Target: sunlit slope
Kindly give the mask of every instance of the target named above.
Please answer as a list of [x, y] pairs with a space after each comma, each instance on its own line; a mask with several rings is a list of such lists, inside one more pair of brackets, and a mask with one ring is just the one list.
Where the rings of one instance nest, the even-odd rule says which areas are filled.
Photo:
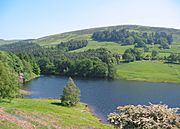
[[121, 25], [117, 26], [112, 26], [106, 27], [94, 28], [81, 30], [69, 32], [64, 33], [60, 34], [52, 35], [40, 38], [33, 41], [35, 43], [39, 44], [43, 46], [46, 45], [50, 45], [59, 44], [60, 42], [67, 41], [72, 39], [76, 39], [80, 40], [82, 39], [91, 40], [91, 36], [94, 32], [99, 31], [107, 30], [122, 29], [127, 29], [131, 31], [151, 32], [159, 32], [163, 31], [164, 32], [173, 34], [174, 39], [174, 43], [172, 44], [180, 45], [180, 30], [176, 29], [167, 28], [149, 27], [145, 26], [133, 25]]
[[116, 66], [116, 77], [121, 79], [134, 80], [141, 80], [153, 82], [180, 82], [180, 65], [176, 64], [169, 64], [158, 61], [135, 61], [137, 62], [125, 63], [121, 64]]
[[93, 41], [89, 41], [88, 45], [86, 47], [72, 51], [70, 52], [81, 52], [85, 51], [89, 49], [95, 49], [102, 48], [106, 48], [113, 53], [124, 53], [125, 50], [129, 48], [133, 48], [133, 45], [123, 46], [120, 45], [120, 44], [113, 42], [101, 42]]
[[5, 129], [13, 128], [14, 129], [19, 129], [23, 127], [28, 129], [28, 128], [32, 127], [40, 129], [47, 129], [51, 128], [64, 129], [85, 129], [92, 128], [105, 129], [109, 129], [113, 128], [109, 125], [104, 124], [100, 122], [97, 118], [90, 113], [85, 105], [86, 104], [78, 104], [77, 106], [73, 107], [66, 107], [58, 105], [60, 100], [50, 99], [14, 99], [11, 103], [5, 102], [0, 103], [0, 114], [2, 119], [0, 119], [0, 128]]

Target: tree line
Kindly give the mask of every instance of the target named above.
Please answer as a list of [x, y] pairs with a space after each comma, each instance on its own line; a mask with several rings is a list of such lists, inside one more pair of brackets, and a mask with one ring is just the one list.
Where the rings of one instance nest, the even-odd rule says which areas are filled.
[[[96, 49], [97, 50], [92, 49], [84, 52], [76, 53], [70, 53], [65, 49], [64, 49], [58, 45], [54, 47], [42, 47], [37, 44], [31, 43], [26, 43], [25, 48], [23, 43], [18, 43], [16, 44], [3, 46], [2, 48], [0, 45], [0, 49], [13, 52], [14, 53], [21, 59], [30, 62], [35, 62], [36, 66], [40, 68], [41, 74], [54, 74], [59, 75], [83, 77], [92, 78], [98, 77], [99, 78], [113, 78], [114, 76], [114, 64], [116, 64], [116, 62], [115, 58], [111, 52], [106, 49], [102, 48]], [[84, 41], [79, 42], [80, 44], [83, 43], [83, 44], [88, 42]]]
[[169, 63], [179, 63], [180, 65], [180, 54], [178, 53], [171, 53], [171, 54], [167, 59]]
[[51, 55], [49, 56], [35, 57], [35, 59], [37, 62], [41, 70], [41, 73], [46, 74], [55, 74], [69, 76], [73, 76], [89, 78], [99, 77], [100, 78], [112, 78], [113, 76], [112, 68], [114, 63], [114, 58], [112, 54], [106, 49], [99, 49], [95, 50], [89, 50], [84, 52], [76, 53], [63, 53], [59, 54], [51, 53]]
[[19, 57], [12, 53], [8, 52], [0, 51], [0, 100], [6, 98], [11, 99], [17, 95], [19, 91], [20, 85], [20, 84], [33, 78], [38, 75], [39, 75], [40, 71], [39, 68], [35, 62], [29, 62], [23, 59], [20, 59]]
[[87, 46], [88, 42], [87, 40], [71, 40], [66, 42], [62, 42], [56, 46], [59, 48], [64, 48], [68, 51], [74, 50], [85, 47]]
[[122, 57], [124, 58], [122, 59], [126, 62], [131, 62], [141, 60], [156, 60], [160, 59], [165, 61], [169, 63], [173, 63], [180, 64], [180, 54], [178, 53], [171, 53], [170, 56], [165, 57], [167, 56], [165, 56], [160, 58], [158, 57], [159, 53], [157, 50], [152, 50], [151, 53], [150, 53], [146, 55], [145, 56], [145, 52], [144, 49], [132, 48], [128, 48], [130, 49], [126, 49]]
[[107, 31], [109, 30], [103, 31], [98, 31], [93, 33], [92, 38], [93, 40], [100, 41], [110, 41], [119, 43], [123, 45], [135, 45], [135, 47], [145, 47], [146, 44], [158, 44], [160, 45], [159, 48], [164, 49], [169, 49], [169, 45], [172, 44], [173, 40], [172, 34], [168, 34], [165, 32], [153, 32], [149, 33], [145, 32], [141, 33], [141, 32], [128, 31], [128, 30], [123, 29], [121, 30], [117, 30]]

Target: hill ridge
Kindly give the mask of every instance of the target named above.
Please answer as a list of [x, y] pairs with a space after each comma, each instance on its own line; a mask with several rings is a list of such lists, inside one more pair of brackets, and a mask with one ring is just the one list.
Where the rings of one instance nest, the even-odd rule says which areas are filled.
[[[180, 31], [180, 29], [173, 28], [163, 27], [148, 26], [141, 25], [137, 25], [127, 24], [128, 25], [124, 24], [126, 25], [114, 25], [106, 26], [98, 27], [94, 27], [90, 28], [92, 27], [85, 29], [81, 29], [69, 31], [55, 34], [44, 36], [43, 36], [39, 38], [36, 39], [38, 39], [46, 37], [59, 35], [63, 34], [76, 33], [84, 31], [93, 30], [98, 30], [96, 29], [101, 30], [108, 29], [109, 28], [113, 30], [114, 29], [117, 27], [124, 27], [127, 29], [129, 28], [127, 28], [126, 27], [130, 27], [130, 28], [135, 27], [143, 27], [147, 28], [160, 29], [168, 29], [169, 30], [170, 29], [176, 31]], [[83, 34], [85, 34], [84, 32]]]

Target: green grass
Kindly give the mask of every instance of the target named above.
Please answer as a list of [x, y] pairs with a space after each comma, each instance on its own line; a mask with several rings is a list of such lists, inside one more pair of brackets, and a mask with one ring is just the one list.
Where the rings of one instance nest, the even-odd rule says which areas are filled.
[[173, 35], [174, 40], [173, 44], [175, 44], [180, 45], [180, 30], [168, 28], [150, 27], [146, 26], [132, 25], [121, 25], [117, 26], [110, 26], [97, 28], [93, 28], [81, 30], [73, 31], [59, 34], [53, 35], [48, 36], [37, 39], [32, 42], [42, 45], [47, 45], [56, 44], [62, 41], [66, 41], [70, 39], [89, 39], [90, 37], [94, 32], [108, 30], [112, 30], [117, 29], [115, 30], [124, 29], [128, 29], [129, 31], [144, 32], [152, 33], [153, 32], [164, 32], [169, 33]]
[[80, 52], [87, 51], [89, 49], [95, 49], [102, 48], [106, 48], [112, 52], [113, 53], [117, 53], [121, 54], [124, 53], [125, 50], [129, 48], [133, 48], [133, 45], [123, 46], [120, 45], [120, 44], [113, 42], [101, 42], [93, 41], [89, 41], [87, 46], [83, 48], [81, 48], [70, 52]]
[[[88, 51], [86, 50], [91, 49], [106, 48], [113, 53], [123, 54], [126, 49], [130, 48], [134, 48], [134, 46], [132, 45], [123, 46], [117, 43], [113, 42], [99, 42], [90, 40], [87, 46], [86, 47], [71, 51], [69, 52], [79, 52]], [[159, 57], [164, 57], [164, 56], [168, 57], [172, 52], [176, 53], [180, 53], [180, 45], [171, 45], [171, 49], [160, 50], [158, 47], [160, 46], [158, 45], [147, 45], [148, 48], [149, 46], [150, 51], [155, 50], [159, 51]], [[145, 55], [150, 54], [151, 56], [151, 52], [146, 52]]]
[[159, 45], [157, 44], [155, 45], [147, 45], [148, 49], [149, 47], [150, 52], [146, 52], [145, 55], [149, 54], [150, 55], [151, 55], [151, 51], [153, 50], [157, 50], [159, 52], [158, 57], [161, 57], [162, 58], [166, 56], [166, 57], [170, 56], [171, 53], [180, 53], [180, 45], [176, 45], [172, 44], [170, 49], [159, 49]]
[[173, 36], [174, 42], [173, 40], [173, 45], [180, 45], [180, 35], [175, 35]]
[[60, 34], [49, 36], [44, 37], [34, 40], [33, 43], [36, 43], [42, 46], [56, 45], [62, 43], [60, 42], [65, 42], [73, 39], [74, 40], [90, 40], [91, 37], [92, 36], [87, 34], [79, 35], [71, 33], [63, 33], [65, 34]]
[[[169, 53], [163, 52], [165, 53], [161, 52], [158, 54], [159, 59], [160, 58], [162, 58], [170, 56], [171, 53]], [[144, 55], [144, 56], [149, 55], [151, 56], [151, 52], [146, 52]]]
[[163, 50], [159, 49], [159, 45], [146, 45], [149, 47], [150, 51], [155, 50], [159, 51], [161, 53], [180, 53], [180, 45], [174, 44], [170, 45], [171, 48], [169, 49], [161, 49]]
[[[84, 128], [82, 129], [91, 128], [97, 128], [108, 129], [113, 128], [109, 125], [101, 123], [98, 119], [89, 112], [85, 106], [85, 104], [79, 104], [75, 107], [65, 107], [55, 104], [51, 104], [54, 103], [58, 103], [59, 101], [60, 100], [50, 99], [15, 99], [10, 103], [4, 102], [0, 103], [0, 108], [2, 108], [7, 112], [13, 115], [20, 117], [21, 119], [24, 118], [30, 122], [38, 128], [47, 128], [46, 126], [41, 123], [48, 124], [48, 127], [53, 127], [53, 125], [55, 125], [62, 128], [77, 128], [79, 129]], [[3, 129], [9, 128], [7, 127], [12, 125], [7, 124], [7, 122], [4, 122], [0, 120], [0, 124]]]
[[155, 61], [135, 61], [137, 62], [125, 63], [121, 64], [116, 66], [116, 70], [117, 78], [129, 80], [138, 80], [154, 82], [172, 82], [179, 83], [180, 81], [180, 65], [172, 64], [164, 64], [163, 62]]
[[4, 120], [0, 120], [0, 128], [3, 129], [22, 129], [22, 128], [14, 123], [12, 123], [8, 121]]
[[161, 50], [161, 52], [172, 53], [180, 53], [180, 45], [171, 45], [171, 48], [169, 49]]

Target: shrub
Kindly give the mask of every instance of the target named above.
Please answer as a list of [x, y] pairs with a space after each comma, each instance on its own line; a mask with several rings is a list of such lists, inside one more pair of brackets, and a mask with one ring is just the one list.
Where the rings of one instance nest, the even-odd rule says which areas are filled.
[[140, 105], [135, 106], [133, 105], [121, 106], [117, 107], [117, 108], [116, 112], [108, 114], [108, 121], [115, 126], [124, 129], [147, 129], [151, 128], [153, 129], [157, 129], [161, 128], [166, 129], [175, 129], [180, 128], [180, 115], [176, 113], [178, 109], [174, 108], [168, 108], [168, 106], [166, 105], [158, 104], [156, 105], [150, 104], [150, 106]]

